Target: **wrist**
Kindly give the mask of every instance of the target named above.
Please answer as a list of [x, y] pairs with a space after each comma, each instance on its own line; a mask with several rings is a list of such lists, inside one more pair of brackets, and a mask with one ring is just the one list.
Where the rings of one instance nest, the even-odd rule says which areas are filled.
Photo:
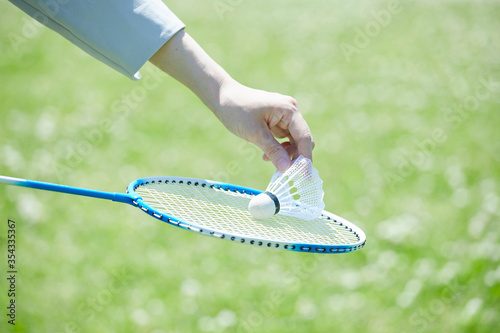
[[226, 75], [219, 80], [219, 81], [212, 99], [207, 105], [214, 114], [218, 117], [221, 113], [225, 111], [230, 104], [234, 96], [234, 92], [237, 87], [241, 85], [229, 75]]

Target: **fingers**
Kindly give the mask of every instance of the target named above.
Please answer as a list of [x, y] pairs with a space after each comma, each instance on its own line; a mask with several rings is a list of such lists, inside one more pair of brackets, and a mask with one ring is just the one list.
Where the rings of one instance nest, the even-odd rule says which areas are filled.
[[[284, 142], [282, 142], [281, 145], [287, 152], [289, 156], [289, 158], [292, 158], [296, 152], [297, 151], [297, 147], [295, 145], [288, 141]], [[262, 157], [264, 161], [270, 161], [270, 160], [265, 153]]]
[[[254, 112], [244, 113], [250, 116], [247, 121], [243, 122], [236, 127], [235, 133], [240, 136], [255, 144], [264, 152], [263, 159], [271, 161], [279, 171], [284, 172], [291, 166], [291, 156], [297, 158], [300, 154], [307, 158], [312, 159], [312, 151], [314, 147], [314, 142], [309, 128], [298, 108], [297, 103], [292, 97], [275, 94], [271, 94], [263, 92], [258, 93], [264, 93], [263, 103], [259, 108], [249, 110]], [[288, 138], [289, 142], [280, 143], [275, 139]]]
[[277, 169], [281, 172], [285, 172], [291, 164], [290, 157], [286, 149], [277, 141], [269, 130], [266, 130], [257, 137], [256, 144], [259, 148], [263, 150], [265, 155], [270, 159]]
[[312, 151], [314, 147], [314, 141], [310, 130], [305, 120], [300, 113], [296, 100], [289, 96], [287, 96], [289, 105], [290, 107], [285, 108], [281, 116], [281, 120], [277, 124], [277, 126], [286, 131], [290, 140], [296, 144], [297, 150], [294, 155], [294, 159], [301, 155], [312, 160]]
[[271, 127], [271, 131], [274, 137], [280, 139], [284, 138], [289, 137], [289, 133], [287, 129], [283, 129], [277, 126], [276, 126], [272, 128]]
[[[289, 137], [290, 141], [281, 144], [285, 149], [289, 155], [290, 158], [292, 155], [294, 160], [300, 155], [312, 160], [312, 151], [314, 147], [314, 141], [310, 130], [306, 122], [299, 111], [296, 101], [290, 97], [286, 97], [289, 99], [280, 111], [276, 112], [273, 112], [268, 123], [271, 132], [274, 137], [279, 138]], [[264, 160], [274, 160], [265, 153], [263, 157]]]
[[300, 154], [301, 155], [312, 160], [312, 151], [314, 147], [314, 141], [310, 130], [306, 122], [302, 116], [298, 111], [294, 115], [289, 124], [289, 130], [291, 138], [295, 141], [297, 150], [293, 158], [297, 158]]

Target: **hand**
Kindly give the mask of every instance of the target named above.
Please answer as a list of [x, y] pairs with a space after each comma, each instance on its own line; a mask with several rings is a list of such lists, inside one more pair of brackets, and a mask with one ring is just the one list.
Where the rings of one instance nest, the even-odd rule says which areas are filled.
[[[312, 151], [314, 144], [310, 129], [299, 111], [297, 103], [292, 97], [250, 88], [242, 85], [228, 77], [221, 85], [218, 105], [212, 108], [215, 114], [226, 127], [234, 134], [258, 146], [264, 152], [263, 159], [272, 161], [275, 166], [279, 171], [284, 172], [291, 164], [290, 157], [297, 158], [300, 154], [312, 160]], [[276, 139], [288, 138], [288, 140], [280, 144]]]
[[[291, 97], [254, 89], [241, 85], [233, 79], [195, 42], [193, 38], [182, 30], [173, 37], [152, 56], [150, 61], [158, 67], [188, 87], [208, 106], [228, 129], [238, 136], [260, 147], [264, 153], [264, 160], [271, 160], [278, 170], [283, 172], [291, 165], [290, 156], [296, 158], [299, 154], [312, 160], [312, 151], [314, 144], [310, 129], [300, 113], [296, 101]], [[280, 144], [276, 139], [288, 138], [290, 140]]]

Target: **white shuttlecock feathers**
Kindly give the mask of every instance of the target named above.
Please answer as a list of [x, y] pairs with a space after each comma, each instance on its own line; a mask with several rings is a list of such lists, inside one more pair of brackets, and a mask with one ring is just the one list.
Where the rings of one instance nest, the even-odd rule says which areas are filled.
[[311, 160], [300, 155], [285, 173], [275, 172], [266, 190], [252, 199], [249, 204], [248, 208], [251, 215], [257, 219], [266, 219], [278, 213], [284, 215], [296, 217], [306, 220], [311, 220], [320, 216], [325, 206], [323, 199], [324, 193], [322, 187], [323, 182], [319, 177], [318, 171], [313, 166]]

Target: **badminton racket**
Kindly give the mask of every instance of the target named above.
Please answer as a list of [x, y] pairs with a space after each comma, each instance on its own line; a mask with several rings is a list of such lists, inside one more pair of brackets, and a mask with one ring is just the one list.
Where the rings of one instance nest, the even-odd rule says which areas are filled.
[[140, 209], [152, 217], [182, 229], [238, 243], [262, 247], [312, 253], [344, 253], [356, 251], [364, 246], [366, 238], [364, 232], [352, 223], [324, 210], [320, 217], [309, 221], [279, 214], [264, 220], [254, 219], [247, 210], [250, 199], [263, 192], [255, 189], [208, 180], [177, 177], [151, 177], [135, 180], [128, 185], [126, 193], [106, 192], [10, 177], [0, 176], [0, 183], [17, 186], [109, 200], [129, 204]]

